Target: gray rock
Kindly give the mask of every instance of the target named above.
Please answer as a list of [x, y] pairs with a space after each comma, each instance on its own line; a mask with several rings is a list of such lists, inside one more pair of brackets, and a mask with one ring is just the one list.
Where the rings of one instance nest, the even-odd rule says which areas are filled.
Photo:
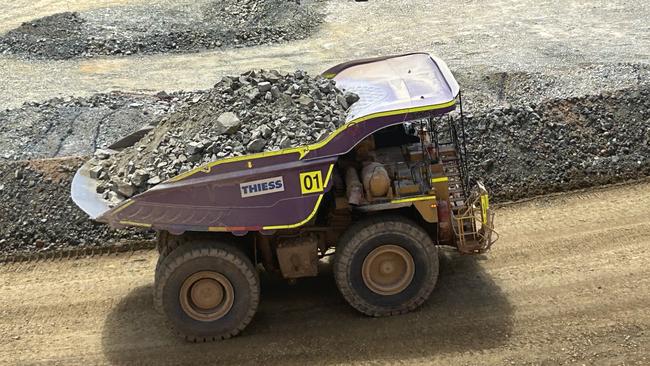
[[260, 91], [257, 89], [253, 89], [247, 93], [246, 94], [246, 98], [250, 101], [254, 101], [260, 95]]
[[195, 142], [190, 142], [190, 143], [186, 145], [185, 152], [189, 155], [194, 155], [199, 154], [202, 150], [203, 152], [203, 145], [199, 143]]
[[308, 108], [313, 108], [314, 104], [314, 100], [308, 96], [303, 94], [298, 98], [297, 102], [301, 105]]
[[295, 94], [299, 93], [301, 90], [301, 86], [298, 84], [294, 83], [294, 85], [293, 83], [289, 89], [290, 93]]
[[268, 82], [264, 81], [266, 82], [261, 82], [257, 84], [258, 90], [262, 93], [264, 93], [270, 90], [272, 86], [270, 82]]
[[249, 152], [254, 153], [262, 151], [265, 146], [268, 142], [264, 139], [262, 138], [259, 138], [252, 140], [246, 147]]
[[109, 187], [108, 186], [106, 183], [101, 183], [96, 186], [96, 193], [100, 193], [99, 194], [103, 193], [107, 191]]
[[134, 171], [131, 181], [134, 185], [138, 187], [142, 187], [149, 178], [149, 173], [143, 170], [139, 169]]
[[337, 100], [340, 106], [347, 110], [349, 107], [349, 106], [344, 95], [341, 94], [337, 96]]
[[162, 182], [161, 178], [158, 176], [154, 176], [150, 178], [145, 182], [149, 185], [156, 185]]
[[136, 188], [133, 184], [121, 181], [116, 181], [115, 184], [113, 191], [127, 198], [133, 196], [136, 190]]
[[350, 106], [354, 103], [358, 101], [360, 98], [356, 93], [348, 92], [347, 91], [344, 95], [347, 105]]
[[278, 87], [276, 86], [272, 86], [272, 88], [270, 90], [271, 96], [272, 94], [273, 99], [276, 99], [280, 97], [281, 93]]
[[118, 204], [124, 200], [126, 198], [125, 197], [116, 192], [112, 191], [109, 191], [108, 193], [107, 200], [110, 202], [114, 205]]
[[284, 149], [292, 147], [291, 146], [291, 141], [289, 137], [287, 136], [283, 136], [279, 143], [280, 148]]
[[98, 165], [89, 169], [89, 174], [90, 178], [94, 179], [98, 179], [103, 171], [104, 171], [104, 167], [100, 165]]
[[262, 125], [260, 129], [261, 135], [265, 138], [269, 138], [271, 135], [273, 131], [268, 125]]
[[110, 157], [112, 153], [113, 152], [103, 149], [97, 149], [94, 154], [94, 158], [95, 157], [100, 160], [104, 160]]
[[217, 121], [222, 127], [225, 134], [231, 135], [238, 131], [241, 125], [241, 121], [240, 120], [235, 113], [231, 112], [225, 112], [218, 117]]
[[318, 87], [321, 92], [325, 94], [329, 94], [332, 90], [332, 85], [331, 83], [326, 81], [327, 82], [323, 82], [319, 83]]

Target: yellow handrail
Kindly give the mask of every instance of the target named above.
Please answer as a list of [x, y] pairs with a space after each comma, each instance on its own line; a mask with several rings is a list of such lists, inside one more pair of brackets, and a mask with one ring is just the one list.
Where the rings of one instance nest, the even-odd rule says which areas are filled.
[[489, 207], [489, 195], [482, 183], [478, 182], [476, 187], [472, 191], [466, 202], [465, 210], [456, 215], [452, 214], [452, 226], [457, 242], [457, 246], [460, 251], [464, 253], [483, 253], [489, 250], [492, 245], [498, 240], [498, 234], [494, 229], [494, 212]]

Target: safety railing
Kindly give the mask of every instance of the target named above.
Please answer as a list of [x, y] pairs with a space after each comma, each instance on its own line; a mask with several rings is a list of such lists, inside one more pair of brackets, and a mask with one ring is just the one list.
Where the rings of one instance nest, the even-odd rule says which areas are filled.
[[489, 206], [489, 195], [482, 183], [477, 182], [477, 186], [472, 190], [466, 202], [466, 206], [460, 210], [455, 214], [452, 213], [453, 228], [459, 251], [469, 254], [479, 253], [483, 253], [489, 250], [492, 245], [498, 240], [499, 235], [494, 229], [494, 219], [495, 215]]

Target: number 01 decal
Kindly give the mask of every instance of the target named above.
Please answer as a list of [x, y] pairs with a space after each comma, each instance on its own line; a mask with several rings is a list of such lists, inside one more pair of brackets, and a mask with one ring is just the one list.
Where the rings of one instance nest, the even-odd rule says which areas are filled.
[[302, 194], [306, 194], [318, 192], [322, 192], [324, 190], [323, 183], [322, 175], [320, 170], [315, 171], [305, 172], [299, 174], [300, 179], [301, 189]]

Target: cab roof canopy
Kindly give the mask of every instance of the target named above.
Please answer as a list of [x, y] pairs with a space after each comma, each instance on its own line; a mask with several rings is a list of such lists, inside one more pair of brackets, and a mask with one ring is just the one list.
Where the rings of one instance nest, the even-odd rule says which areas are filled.
[[459, 86], [446, 64], [441, 60], [426, 53], [412, 53], [402, 55], [356, 60], [337, 65], [324, 72], [323, 76], [335, 79], [338, 88], [358, 94], [360, 98], [349, 110], [346, 120], [350, 121], [376, 115], [433, 110], [450, 106], [454, 104], [459, 91]]

